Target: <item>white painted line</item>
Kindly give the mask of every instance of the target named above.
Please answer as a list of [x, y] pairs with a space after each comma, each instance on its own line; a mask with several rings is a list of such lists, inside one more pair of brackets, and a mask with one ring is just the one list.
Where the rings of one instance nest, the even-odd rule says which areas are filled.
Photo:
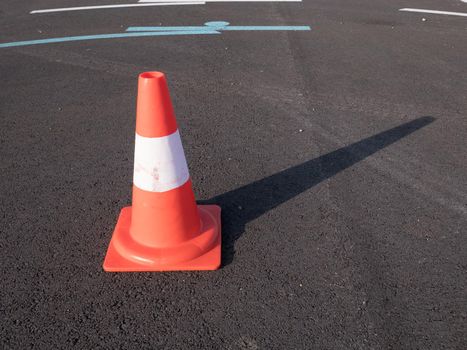
[[[208, 2], [302, 2], [302, 0], [202, 0], [207, 3]], [[168, 2], [172, 2], [177, 3], [184, 0], [140, 0], [137, 2], [142, 3], [151, 3]]]
[[421, 9], [407, 8], [401, 8], [403, 9], [399, 9], [399, 11], [412, 12], [420, 13], [437, 14], [449, 15], [458, 16], [462, 16], [467, 17], [467, 13], [455, 12], [442, 11], [434, 10]]
[[203, 1], [187, 1], [171, 2], [163, 1], [165, 2], [149, 3], [125, 4], [104, 5], [92, 6], [73, 7], [65, 8], [59, 8], [38, 10], [34, 10], [29, 13], [32, 14], [45, 13], [62, 12], [70, 11], [91, 10], [100, 9], [123, 8], [135, 7], [152, 6], [159, 6], [182, 5], [203, 5], [206, 3]]

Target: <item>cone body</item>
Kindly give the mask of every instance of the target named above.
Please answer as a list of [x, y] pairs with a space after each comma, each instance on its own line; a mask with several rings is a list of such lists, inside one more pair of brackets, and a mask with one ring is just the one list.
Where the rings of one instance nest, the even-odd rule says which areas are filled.
[[220, 207], [211, 205], [197, 207], [187, 165], [164, 73], [149, 72], [139, 75], [138, 88], [134, 168], [132, 206], [123, 209], [118, 220], [104, 263], [104, 270], [109, 271], [154, 271], [177, 270], [211, 270], [220, 267]]

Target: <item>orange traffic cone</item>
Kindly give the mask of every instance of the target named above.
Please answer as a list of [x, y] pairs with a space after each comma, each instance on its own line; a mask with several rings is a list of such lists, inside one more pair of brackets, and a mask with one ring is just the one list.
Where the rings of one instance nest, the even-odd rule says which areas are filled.
[[196, 205], [191, 181], [164, 74], [159, 72], [146, 72], [139, 75], [137, 106], [136, 132], [132, 206], [123, 208], [121, 212], [107, 252], [103, 266], [105, 271], [159, 271], [182, 270], [212, 270], [220, 268], [221, 242], [220, 207], [215, 205]]

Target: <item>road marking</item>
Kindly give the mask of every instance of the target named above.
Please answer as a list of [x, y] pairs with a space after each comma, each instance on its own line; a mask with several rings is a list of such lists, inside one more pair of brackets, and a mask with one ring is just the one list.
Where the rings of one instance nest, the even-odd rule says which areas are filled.
[[191, 31], [189, 30], [198, 31], [202, 30], [211, 31], [213, 30], [218, 31], [308, 31], [312, 29], [308, 26], [230, 26], [228, 22], [220, 21], [216, 21], [212, 22], [206, 22], [204, 26], [173, 27], [128, 27], [126, 31], [129, 32], [144, 32], [153, 31], [157, 32], [166, 31]]
[[94, 35], [64, 37], [44, 39], [21, 41], [5, 43], [0, 44], [0, 48], [47, 44], [65, 42], [91, 40], [109, 39], [135, 37], [156, 36], [189, 35], [221, 34], [221, 32], [230, 30], [237, 31], [258, 31], [262, 30], [303, 31], [308, 31], [312, 29], [308, 26], [233, 26], [229, 27], [229, 23], [222, 21], [215, 21], [213, 22], [208, 22], [203, 26], [177, 27], [128, 27], [125, 33], [102, 34]]
[[455, 12], [442, 11], [434, 10], [421, 9], [407, 8], [401, 8], [403, 9], [399, 9], [399, 11], [412, 12], [420, 13], [439, 14], [457, 16], [462, 16], [467, 17], [467, 13]]
[[[202, 0], [205, 2], [302, 2], [302, 0]], [[182, 0], [140, 0], [137, 2], [142, 3], [150, 3], [169, 2], [175, 2], [184, 1]]]
[[65, 42], [78, 41], [90, 40], [109, 39], [122, 38], [135, 37], [158, 36], [185, 35], [192, 35], [215, 34], [220, 34], [220, 32], [213, 30], [210, 31], [206, 30], [200, 30], [198, 31], [194, 31], [152, 32], [130, 32], [126, 33], [104, 34], [94, 35], [78, 36], [44, 39], [13, 42], [0, 44], [0, 48], [13, 47], [46, 44]]
[[85, 6], [77, 7], [59, 8], [36, 10], [31, 11], [30, 14], [50, 13], [59, 12], [73, 11], [90, 10], [102, 9], [125, 8], [135, 7], [154, 6], [159, 6], [182, 5], [205, 5], [206, 2], [300, 2], [303, 0], [203, 0], [197, 1], [175, 0], [152, 0], [148, 1], [144, 0], [140, 0], [139, 3], [133, 4], [113, 4], [107, 5]]
[[56, 8], [50, 9], [34, 10], [29, 13], [32, 14], [49, 13], [60, 12], [72, 11], [89, 10], [103, 9], [122, 8], [137, 7], [156, 6], [160, 6], [183, 5], [203, 5], [206, 3], [203, 1], [189, 1], [167, 2], [163, 1], [165, 2], [149, 3], [123, 4], [106, 5], [90, 6], [75, 7], [63, 8]]

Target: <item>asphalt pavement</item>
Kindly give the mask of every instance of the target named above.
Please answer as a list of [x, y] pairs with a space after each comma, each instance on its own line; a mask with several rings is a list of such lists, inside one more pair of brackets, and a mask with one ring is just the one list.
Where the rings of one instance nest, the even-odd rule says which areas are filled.
[[[467, 50], [466, 39], [467, 17], [399, 11], [403, 7], [467, 13], [467, 4], [459, 0], [306, 0], [299, 2], [216, 3], [79, 10], [30, 14], [32, 10], [107, 4], [137, 4], [137, 0], [48, 0], [0, 2], [0, 349], [467, 349]], [[131, 203], [137, 77], [140, 72], [157, 70], [166, 73], [197, 199], [201, 203], [216, 203], [222, 207], [222, 268], [212, 272], [130, 273], [105, 273], [101, 267], [120, 210]], [[122, 37], [52, 43], [46, 39], [125, 33], [130, 26], [201, 27], [211, 21], [226, 21], [232, 26], [310, 26], [311, 30], [222, 30], [216, 34], [196, 34]], [[2, 46], [1, 44], [45, 39], [43, 43]]]

